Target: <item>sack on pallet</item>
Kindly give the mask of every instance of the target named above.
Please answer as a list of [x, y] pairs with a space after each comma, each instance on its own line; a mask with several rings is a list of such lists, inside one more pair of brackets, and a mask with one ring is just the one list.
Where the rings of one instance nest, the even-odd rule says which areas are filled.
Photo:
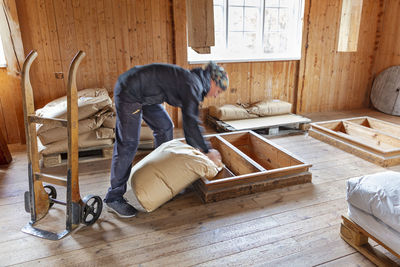
[[346, 199], [351, 205], [377, 218], [400, 233], [400, 172], [386, 171], [360, 177], [352, 178], [346, 181], [347, 192]]
[[[113, 144], [113, 140], [112, 138], [106, 139], [97, 139], [96, 135], [96, 131], [93, 131], [79, 135], [79, 137], [78, 144], [79, 148], [83, 148], [98, 147], [107, 145], [111, 145]], [[41, 154], [46, 155], [67, 152], [68, 148], [68, 140], [66, 139], [52, 143], [47, 145], [43, 145], [40, 141], [39, 137], [38, 140], [38, 150]]]
[[116, 125], [116, 114], [113, 112], [107, 112], [105, 115], [105, 119], [102, 126], [108, 128], [114, 129]]
[[172, 198], [189, 185], [200, 177], [205, 177], [210, 179], [216, 176], [220, 169], [217, 165], [201, 152], [194, 148], [177, 140], [173, 140], [163, 144], [132, 167], [128, 184], [131, 186], [134, 195], [140, 205], [134, 204], [136, 208], [149, 212], [153, 211]]
[[[46, 131], [43, 131], [44, 127], [42, 127], [40, 132], [39, 130], [38, 135], [40, 140], [43, 145], [47, 145], [51, 143], [67, 139], [68, 137], [67, 128], [61, 127], [52, 128]], [[80, 135], [97, 129], [101, 126], [106, 118], [103, 113], [98, 116], [96, 115], [86, 119], [80, 120], [78, 123], [78, 129]]]
[[237, 120], [242, 119], [253, 118], [257, 117], [257, 115], [251, 114], [249, 114], [245, 108], [239, 105], [235, 105], [227, 104], [220, 107], [214, 106], [210, 106], [209, 109], [209, 115], [220, 120], [226, 120], [224, 121], [231, 120]]
[[292, 108], [292, 104], [287, 102], [275, 99], [273, 100], [262, 101], [251, 105], [247, 110], [250, 114], [254, 114], [262, 117], [263, 116], [268, 116], [286, 114], [290, 113]]
[[[111, 109], [112, 103], [111, 98], [110, 98], [106, 89], [104, 88], [98, 88], [94, 89], [85, 89], [78, 92], [78, 120], [85, 119], [95, 114], [106, 107], [110, 107]], [[52, 101], [47, 104], [42, 108], [36, 111], [36, 115], [41, 117], [66, 119], [67, 115], [67, 97], [65, 96]], [[40, 125], [37, 128], [38, 131], [44, 131]]]

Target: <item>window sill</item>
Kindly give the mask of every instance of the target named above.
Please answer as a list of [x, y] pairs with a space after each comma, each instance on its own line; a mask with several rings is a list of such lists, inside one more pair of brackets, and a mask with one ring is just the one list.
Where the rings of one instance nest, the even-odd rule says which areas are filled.
[[281, 61], [294, 61], [302, 59], [299, 57], [276, 57], [275, 58], [271, 58], [251, 59], [220, 59], [216, 58], [214, 59], [207, 59], [209, 60], [204, 59], [192, 60], [188, 60], [188, 64], [202, 64], [207, 63], [211, 61], [214, 61], [220, 63], [241, 63], [248, 62], [246, 63], [257, 62], [262, 62]]
[[7, 68], [7, 64], [0, 64], [0, 69], [3, 68]]

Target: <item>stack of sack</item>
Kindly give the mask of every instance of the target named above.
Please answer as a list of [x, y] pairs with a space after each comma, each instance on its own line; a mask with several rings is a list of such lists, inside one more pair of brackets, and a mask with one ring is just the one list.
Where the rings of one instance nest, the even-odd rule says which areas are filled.
[[[108, 127], [103, 126], [104, 122], [109, 118], [112, 113], [112, 101], [105, 88], [96, 88], [94, 89], [85, 89], [78, 92], [78, 118], [79, 122], [78, 126], [79, 132], [79, 148], [86, 148], [95, 147], [113, 144], [114, 133], [113, 126], [107, 123]], [[68, 140], [67, 129], [64, 127], [57, 127], [46, 124], [37, 124], [38, 146], [39, 152], [44, 155], [67, 152], [68, 148]], [[65, 96], [52, 101], [40, 109], [36, 110], [36, 115], [41, 117], [52, 118], [67, 119], [67, 97]]]
[[383, 172], [350, 179], [346, 182], [347, 188], [348, 215], [354, 222], [376, 238], [384, 243], [398, 254], [400, 254], [400, 172], [387, 171]]
[[[110, 145], [114, 143], [115, 134], [116, 116], [115, 106], [108, 93], [107, 89], [103, 88], [97, 88], [95, 89], [86, 89], [78, 91], [78, 121], [79, 139], [78, 144], [80, 149]], [[37, 124], [38, 146], [39, 152], [43, 155], [47, 155], [67, 152], [68, 148], [68, 138], [66, 127], [56, 127], [49, 125]], [[41, 117], [67, 119], [67, 97], [65, 96], [50, 102], [40, 109], [36, 110], [36, 115]], [[140, 142], [145, 141], [148, 149], [150, 141], [152, 149], [153, 143], [153, 132], [143, 121], [141, 129]]]
[[224, 105], [220, 107], [216, 106], [209, 106], [209, 115], [220, 120], [224, 120], [224, 121], [245, 119], [252, 118], [269, 116], [286, 114], [290, 113], [292, 108], [292, 104], [281, 100], [273, 99], [274, 100], [261, 101], [250, 105], [248, 104], [238, 104], [234, 105], [230, 104]]
[[211, 179], [216, 176], [223, 167], [222, 163], [218, 166], [204, 154], [198, 150], [178, 140], [172, 140], [161, 145], [132, 167], [128, 184], [130, 187], [127, 196], [134, 207], [139, 210], [149, 212], [153, 211], [176, 195], [200, 177]]

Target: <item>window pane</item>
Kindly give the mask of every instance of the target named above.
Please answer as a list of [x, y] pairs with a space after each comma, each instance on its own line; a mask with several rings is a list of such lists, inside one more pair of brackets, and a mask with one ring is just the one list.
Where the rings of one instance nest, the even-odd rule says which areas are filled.
[[224, 24], [223, 12], [223, 8], [221, 6], [218, 6], [214, 7], [214, 18], [215, 32], [220, 32], [224, 30]]
[[229, 30], [232, 31], [243, 31], [243, 8], [241, 7], [231, 7], [229, 10]]
[[243, 0], [229, 0], [229, 5], [238, 5], [243, 6], [244, 2]]
[[1, 36], [0, 38], [0, 65], [5, 65], [6, 63], [4, 52], [2, 44]]
[[228, 45], [229, 51], [234, 52], [236, 53], [241, 51], [243, 48], [243, 36], [242, 32], [229, 32], [228, 39]]
[[279, 12], [279, 30], [282, 31], [286, 31], [288, 27], [289, 21], [289, 9], [285, 8], [281, 8]]
[[269, 53], [278, 52], [279, 50], [279, 44], [280, 38], [279, 40], [280, 34], [278, 33], [266, 33], [264, 37], [264, 51], [265, 53]]
[[217, 5], [223, 5], [224, 1], [225, 0], [213, 0], [213, 4], [214, 6]]
[[280, 0], [265, 0], [265, 7], [279, 7], [279, 4]]
[[260, 0], [245, 0], [245, 6], [255, 6], [260, 7]]
[[280, 38], [279, 41], [279, 52], [286, 52], [288, 49], [288, 35], [284, 33], [281, 33], [279, 37]]
[[276, 8], [265, 8], [265, 24], [264, 26], [265, 32], [278, 31], [278, 9]]
[[215, 32], [215, 47], [218, 47], [225, 48], [225, 33], [223, 32]]
[[245, 41], [244, 45], [246, 49], [255, 51], [257, 47], [257, 38], [256, 33], [245, 33], [244, 36], [244, 41]]
[[258, 17], [259, 13], [258, 8], [245, 8], [245, 25], [244, 30], [247, 31], [255, 31], [257, 30], [258, 22]]

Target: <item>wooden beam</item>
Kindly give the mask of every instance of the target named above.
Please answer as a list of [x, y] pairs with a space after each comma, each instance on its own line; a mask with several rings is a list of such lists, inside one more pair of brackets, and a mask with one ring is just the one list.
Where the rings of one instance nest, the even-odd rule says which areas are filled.
[[0, 15], [0, 35], [2, 36], [3, 46], [7, 63], [7, 73], [10, 80], [13, 80], [13, 88], [8, 88], [8, 90], [12, 90], [16, 119], [18, 124], [18, 129], [14, 129], [14, 131], [19, 131], [20, 143], [25, 143], [26, 141], [24, 125], [24, 121], [22, 103], [22, 96], [20, 84], [22, 67], [25, 58], [19, 22], [15, 0], [1, 0]]
[[11, 162], [12, 160], [11, 154], [10, 153], [5, 139], [3, 136], [2, 132], [0, 130], [0, 164], [7, 164]]
[[357, 51], [358, 40], [360, 27], [361, 17], [362, 12], [363, 0], [342, 0], [342, 5], [340, 27], [339, 31], [338, 50], [340, 52], [353, 52]]
[[215, 45], [214, 23], [213, 0], [187, 0], [187, 7], [188, 45], [194, 49], [197, 53], [204, 54], [210, 54], [210, 47]]

